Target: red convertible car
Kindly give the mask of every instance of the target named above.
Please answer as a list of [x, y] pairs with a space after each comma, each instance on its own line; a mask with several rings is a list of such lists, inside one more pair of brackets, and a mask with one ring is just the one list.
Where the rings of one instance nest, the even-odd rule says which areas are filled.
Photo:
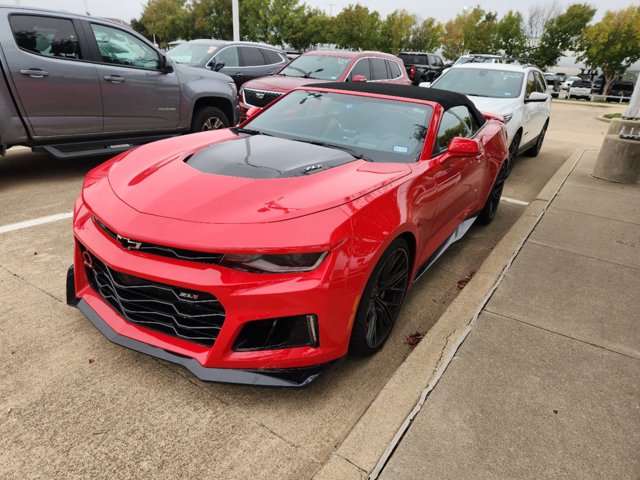
[[278, 386], [302, 386], [312, 381], [331, 363], [347, 354], [371, 355], [382, 347], [398, 316], [407, 289], [451, 243], [461, 238], [474, 221], [486, 224], [495, 216], [501, 196], [508, 150], [504, 126], [499, 118], [482, 115], [464, 95], [433, 89], [371, 83], [329, 83], [298, 88], [252, 116], [239, 127], [177, 137], [142, 146], [107, 161], [88, 174], [74, 209], [75, 255], [67, 280], [67, 302], [76, 306], [112, 342], [182, 365], [202, 380]]

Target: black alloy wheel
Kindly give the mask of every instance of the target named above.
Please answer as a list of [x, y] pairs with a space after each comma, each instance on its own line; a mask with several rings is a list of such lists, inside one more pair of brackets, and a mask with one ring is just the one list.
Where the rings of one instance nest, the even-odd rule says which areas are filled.
[[399, 314], [404, 298], [409, 278], [410, 258], [409, 249], [406, 241], [401, 238], [397, 238], [382, 255], [366, 285], [357, 310], [350, 342], [349, 353], [360, 356], [367, 356], [376, 352], [381, 348], [388, 337]]
[[506, 178], [508, 177], [513, 169], [517, 157], [521, 139], [522, 132], [519, 129], [514, 136], [510, 145], [509, 148], [506, 172]]
[[544, 139], [545, 135], [548, 125], [548, 119], [542, 129], [540, 133], [534, 146], [533, 146], [525, 152], [525, 155], [532, 157], [537, 157], [541, 149]]
[[499, 171], [488, 198], [483, 208], [478, 217], [477, 221], [481, 224], [486, 225], [490, 223], [495, 216], [499, 206], [505, 181], [507, 177], [508, 162], [504, 161]]

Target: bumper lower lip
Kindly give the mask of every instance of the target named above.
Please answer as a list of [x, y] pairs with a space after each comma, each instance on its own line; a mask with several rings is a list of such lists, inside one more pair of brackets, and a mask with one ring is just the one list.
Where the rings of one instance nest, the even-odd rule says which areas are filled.
[[73, 267], [70, 267], [67, 277], [67, 303], [72, 306], [77, 306], [90, 322], [110, 341], [121, 346], [173, 363], [181, 365], [202, 381], [276, 387], [302, 387], [311, 383], [335, 362], [330, 362], [308, 367], [280, 369], [249, 370], [225, 368], [210, 368], [202, 366], [197, 360], [170, 352], [119, 334], [110, 327], [85, 300], [76, 298], [74, 294], [75, 288], [73, 284]]

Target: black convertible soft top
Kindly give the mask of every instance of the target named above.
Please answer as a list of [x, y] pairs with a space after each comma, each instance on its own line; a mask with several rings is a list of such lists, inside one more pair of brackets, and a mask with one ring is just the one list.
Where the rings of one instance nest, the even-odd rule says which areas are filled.
[[334, 82], [306, 85], [306, 87], [319, 88], [325, 88], [344, 91], [369, 93], [407, 98], [433, 102], [438, 103], [446, 110], [456, 106], [462, 105], [467, 107], [480, 126], [484, 124], [486, 120], [470, 99], [465, 95], [459, 93], [433, 88], [427, 88], [408, 85], [393, 84], [378, 82]]

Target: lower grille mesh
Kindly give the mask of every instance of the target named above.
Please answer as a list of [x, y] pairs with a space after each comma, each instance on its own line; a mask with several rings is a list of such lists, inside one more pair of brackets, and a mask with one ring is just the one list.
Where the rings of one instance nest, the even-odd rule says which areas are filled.
[[244, 95], [245, 103], [251, 106], [262, 107], [267, 105], [284, 94], [281, 92], [276, 92], [257, 90], [244, 88]]
[[85, 248], [81, 247], [82, 254], [85, 262], [85, 270], [91, 286], [114, 310], [129, 322], [175, 337], [210, 347], [213, 345], [222, 326], [226, 315], [225, 310], [215, 296], [206, 292], [188, 290], [169, 285], [154, 282], [115, 271], [102, 262]]

